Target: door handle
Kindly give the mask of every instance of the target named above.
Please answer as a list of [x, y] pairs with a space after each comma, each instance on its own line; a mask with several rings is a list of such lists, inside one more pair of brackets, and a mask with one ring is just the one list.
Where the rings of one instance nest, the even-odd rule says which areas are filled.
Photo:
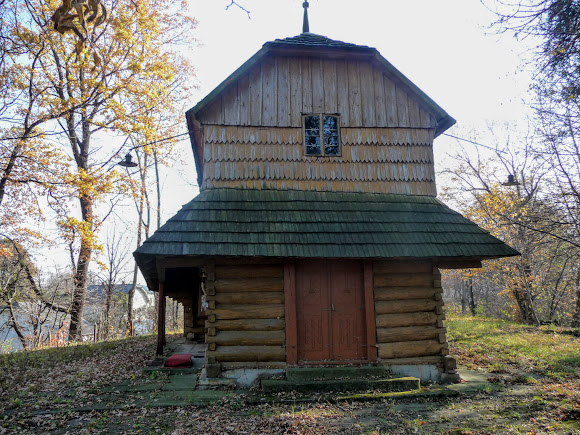
[[334, 304], [331, 304], [331, 311], [332, 311], [336, 310], [334, 308]]

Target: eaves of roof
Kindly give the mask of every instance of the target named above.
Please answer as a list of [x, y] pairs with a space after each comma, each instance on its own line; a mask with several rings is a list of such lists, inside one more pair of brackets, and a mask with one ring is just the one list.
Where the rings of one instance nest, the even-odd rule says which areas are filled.
[[170, 219], [133, 254], [151, 288], [156, 288], [156, 256], [189, 257], [351, 258], [365, 259], [458, 258], [476, 260], [518, 255], [517, 251], [432, 197], [383, 194], [234, 189], [209, 189], [202, 192]]

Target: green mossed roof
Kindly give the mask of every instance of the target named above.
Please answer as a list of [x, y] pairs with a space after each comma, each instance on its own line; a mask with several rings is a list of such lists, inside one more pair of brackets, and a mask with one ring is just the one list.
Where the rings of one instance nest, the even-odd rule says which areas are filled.
[[155, 256], [210, 256], [364, 258], [464, 258], [479, 259], [519, 255], [519, 253], [433, 197], [383, 194], [234, 189], [209, 189], [202, 192], [170, 219], [135, 251], [135, 257], [149, 284], [156, 281]]

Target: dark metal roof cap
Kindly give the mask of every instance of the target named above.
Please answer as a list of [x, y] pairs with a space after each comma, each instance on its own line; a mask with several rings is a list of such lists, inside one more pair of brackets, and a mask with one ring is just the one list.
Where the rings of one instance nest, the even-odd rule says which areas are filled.
[[312, 47], [331, 48], [354, 49], [359, 49], [372, 51], [376, 51], [376, 49], [370, 47], [331, 39], [325, 36], [319, 35], [308, 32], [293, 37], [289, 37], [268, 42], [264, 44], [264, 47], [281, 47], [279, 46], [288, 47]]

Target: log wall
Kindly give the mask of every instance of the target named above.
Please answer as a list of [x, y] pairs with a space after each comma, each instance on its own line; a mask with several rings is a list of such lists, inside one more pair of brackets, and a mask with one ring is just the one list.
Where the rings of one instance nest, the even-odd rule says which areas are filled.
[[212, 263], [205, 267], [205, 281], [204, 285], [208, 304], [206, 327], [207, 358], [209, 363], [222, 363], [231, 366], [254, 367], [274, 366], [278, 366], [286, 361], [285, 342], [284, 269], [281, 263], [258, 264], [252, 263]]
[[402, 263], [383, 261], [375, 261], [373, 265], [374, 291], [378, 354], [380, 361], [387, 364], [441, 364], [443, 356], [448, 355], [448, 347], [446, 339], [446, 330], [443, 325], [444, 315], [440, 272], [430, 263]]

